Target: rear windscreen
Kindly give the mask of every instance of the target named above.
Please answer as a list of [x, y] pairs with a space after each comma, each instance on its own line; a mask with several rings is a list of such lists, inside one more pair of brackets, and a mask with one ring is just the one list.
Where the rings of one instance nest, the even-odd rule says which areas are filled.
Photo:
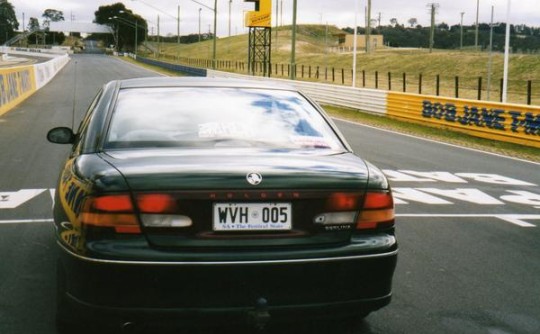
[[292, 91], [233, 88], [180, 87], [182, 88], [138, 88], [121, 90], [109, 126], [105, 148], [191, 147], [253, 147], [295, 149], [316, 149], [343, 150], [343, 145], [330, 126], [317, 110], [302, 95]]

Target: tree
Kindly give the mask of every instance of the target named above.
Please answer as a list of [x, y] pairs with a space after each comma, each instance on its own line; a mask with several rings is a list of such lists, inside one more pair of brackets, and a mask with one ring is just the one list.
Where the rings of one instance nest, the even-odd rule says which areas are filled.
[[65, 39], [65, 36], [63, 32], [58, 32], [54, 31], [49, 33], [50, 22], [55, 22], [64, 21], [63, 12], [58, 10], [52, 9], [46, 9], [42, 15], [43, 19], [43, 28], [47, 31], [46, 40], [46, 44], [62, 44]]
[[55, 22], [64, 21], [65, 19], [62, 11], [60, 11], [52, 9], [46, 9], [42, 15], [44, 19], [43, 24], [44, 27], [49, 27], [50, 22]]
[[2, 45], [8, 40], [14, 36], [15, 36], [15, 30], [19, 29], [19, 24], [16, 17], [15, 12], [13, 5], [6, 0], [0, 0], [0, 39]]
[[34, 17], [31, 17], [29, 20], [28, 24], [27, 29], [31, 31], [38, 30], [40, 29], [40, 24], [38, 19]]
[[36, 46], [39, 45], [39, 41], [38, 38], [40, 38], [39, 34], [37, 33], [40, 29], [40, 24], [37, 18], [33, 17], [32, 16], [29, 20], [28, 27], [27, 25], [27, 30], [35, 32], [33, 36], [35, 37], [35, 42]]
[[417, 25], [418, 21], [416, 18], [410, 18], [408, 21], [409, 24], [411, 28], [415, 27]]
[[390, 21], [391, 25], [394, 27], [398, 25], [398, 22], [397, 18], [391, 18]]
[[443, 22], [436, 26], [440, 30], [446, 30], [446, 31], [450, 30], [450, 28], [448, 24], [444, 22]]
[[[133, 13], [131, 10], [127, 9], [123, 3], [114, 3], [116, 4], [105, 6], [100, 6], [95, 13], [95, 23], [109, 25], [115, 33], [115, 37], [108, 34], [100, 37], [106, 40], [107, 45], [116, 44], [119, 50], [125, 49], [126, 45], [133, 49], [135, 44], [135, 35], [137, 38], [137, 44], [139, 44], [146, 39], [147, 31], [147, 21], [139, 15]], [[137, 27], [137, 31], [135, 34], [135, 27]]]

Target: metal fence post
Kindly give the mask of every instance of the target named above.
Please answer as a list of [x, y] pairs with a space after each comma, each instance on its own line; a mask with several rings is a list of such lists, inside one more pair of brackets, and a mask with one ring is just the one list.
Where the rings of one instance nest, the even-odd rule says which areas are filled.
[[532, 82], [533, 81], [529, 80], [527, 86], [527, 104], [530, 105], [531, 105], [532, 99]]
[[403, 73], [403, 91], [405, 94], [406, 90], [406, 73]]
[[[482, 90], [482, 77], [479, 77], [478, 80], [478, 100], [481, 100]], [[489, 87], [488, 88], [489, 90]]]

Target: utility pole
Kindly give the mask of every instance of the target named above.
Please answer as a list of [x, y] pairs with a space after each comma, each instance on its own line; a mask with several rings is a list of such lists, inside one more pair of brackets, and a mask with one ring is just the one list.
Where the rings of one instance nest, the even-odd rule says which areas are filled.
[[275, 43], [276, 50], [277, 50], [278, 44], [278, 36], [279, 18], [279, 2], [277, 1], [275, 2], [276, 6], [276, 15], [275, 13], [276, 22], [275, 27], [276, 25]]
[[212, 61], [212, 69], [215, 70], [216, 68], [217, 47], [217, 0], [214, 1], [214, 6], [213, 10], [214, 14], [214, 22], [213, 42]]
[[176, 22], [176, 33], [178, 36], [178, 46], [180, 46], [180, 5], [178, 5], [178, 14]]
[[180, 18], [181, 10], [180, 5], [178, 5], [177, 20], [177, 59], [178, 63], [180, 59], [180, 49], [181, 41], [180, 26], [180, 22], [181, 24]]
[[297, 28], [296, 24], [297, 18], [297, 0], [293, 0], [293, 9], [292, 28], [292, 32], [291, 59], [290, 64], [291, 62], [290, 77], [291, 81], [296, 79], [296, 33]]
[[283, 0], [281, 0], [280, 3], [280, 26], [283, 26]]
[[430, 46], [429, 44], [430, 51], [428, 52], [432, 53], [434, 45], [435, 24], [435, 20], [436, 12], [439, 7], [439, 3], [432, 3], [427, 5], [430, 9], [431, 15], [431, 20], [430, 39]]
[[367, 16], [366, 21], [367, 19], [366, 26], [366, 53], [370, 53], [371, 51], [371, 45], [370, 41], [371, 31], [371, 0], [368, 0], [367, 3]]
[[357, 51], [358, 29], [357, 18], [359, 6], [358, 7], [359, 0], [354, 0], [355, 5], [354, 9], [355, 13], [354, 18], [354, 26], [353, 47], [353, 66], [352, 83], [352, 87], [356, 87], [356, 77]]
[[478, 50], [478, 44], [479, 26], [479, 0], [477, 0], [477, 4], [476, 19], [475, 37], [475, 50]]
[[461, 12], [460, 30], [460, 50], [464, 49], [463, 48], [463, 17], [465, 13], [466, 12]]

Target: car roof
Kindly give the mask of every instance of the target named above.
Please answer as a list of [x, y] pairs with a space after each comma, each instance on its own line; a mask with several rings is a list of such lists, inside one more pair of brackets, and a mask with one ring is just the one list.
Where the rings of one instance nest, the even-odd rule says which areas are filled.
[[257, 80], [251, 80], [231, 78], [201, 77], [148, 77], [146, 78], [142, 78], [119, 80], [120, 89], [155, 87], [222, 87], [227, 88], [231, 87], [238, 88], [248, 88], [271, 89], [298, 91], [290, 85], [273, 82], [268, 82]]

